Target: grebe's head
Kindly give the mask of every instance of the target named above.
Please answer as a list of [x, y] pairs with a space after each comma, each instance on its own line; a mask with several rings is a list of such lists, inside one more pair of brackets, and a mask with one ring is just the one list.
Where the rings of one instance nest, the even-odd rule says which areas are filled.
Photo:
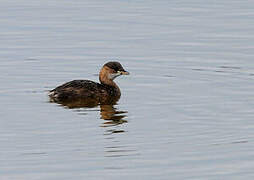
[[100, 72], [99, 78], [101, 83], [104, 83], [110, 80], [111, 81], [115, 79], [117, 77], [121, 75], [129, 75], [129, 72], [125, 71], [121, 64], [118, 62], [107, 62], [102, 68]]

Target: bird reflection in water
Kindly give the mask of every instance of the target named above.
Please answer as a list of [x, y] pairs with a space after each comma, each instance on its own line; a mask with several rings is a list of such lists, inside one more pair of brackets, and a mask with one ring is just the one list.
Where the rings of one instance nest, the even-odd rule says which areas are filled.
[[128, 122], [122, 118], [126, 118], [124, 117], [128, 116], [126, 115], [127, 111], [120, 111], [112, 105], [100, 105], [101, 113], [100, 112], [101, 116], [101, 119], [105, 119], [103, 120], [107, 121], [103, 123], [102, 127], [114, 126], [117, 125], [122, 124]]
[[[118, 110], [115, 106], [118, 99], [111, 99], [110, 101], [104, 102], [102, 103], [104, 104], [99, 104], [99, 103], [93, 100], [87, 100], [89, 99], [84, 100], [81, 99], [73, 101], [68, 101], [58, 102], [58, 104], [59, 104], [70, 109], [76, 109], [85, 108], [78, 112], [87, 111], [87, 108], [91, 108], [100, 107], [100, 111], [101, 119], [106, 120], [102, 123], [101, 127], [110, 127], [119, 125], [125, 123], [129, 122], [123, 118], [126, 118], [127, 116], [128, 111], [122, 111]], [[125, 132], [123, 131], [125, 130], [114, 129], [110, 129], [106, 131], [106, 134], [119, 133]]]

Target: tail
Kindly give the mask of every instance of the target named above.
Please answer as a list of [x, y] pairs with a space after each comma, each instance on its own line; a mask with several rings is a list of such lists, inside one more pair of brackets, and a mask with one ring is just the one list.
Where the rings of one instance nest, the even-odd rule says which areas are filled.
[[48, 93], [48, 95], [52, 101], [57, 101], [58, 97], [58, 93], [56, 91], [52, 90]]

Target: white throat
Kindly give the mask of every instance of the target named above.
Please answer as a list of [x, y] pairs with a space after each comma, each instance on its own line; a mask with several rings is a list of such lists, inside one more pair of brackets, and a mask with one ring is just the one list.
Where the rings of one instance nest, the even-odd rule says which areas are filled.
[[119, 72], [115, 73], [109, 74], [109, 79], [113, 80], [117, 77], [121, 75], [121, 72]]

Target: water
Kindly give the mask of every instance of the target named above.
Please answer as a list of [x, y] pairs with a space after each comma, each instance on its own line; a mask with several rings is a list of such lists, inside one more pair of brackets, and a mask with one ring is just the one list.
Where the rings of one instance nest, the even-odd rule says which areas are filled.
[[[205, 1], [197, 0], [165, 1], [144, 1], [140, 0], [118, 1], [34, 1], [28, 0], [10, 1], [2, 0], [0, 10], [0, 77], [1, 122], [0, 131], [0, 179], [165, 179], [253, 179], [254, 153], [253, 131], [254, 127], [253, 116], [254, 98], [253, 93], [254, 65], [253, 56], [254, 26], [253, 1]], [[74, 79], [88, 79], [97, 81], [99, 68], [109, 60], [119, 60], [132, 75], [116, 79], [122, 91], [122, 96], [117, 105], [111, 106], [99, 106], [92, 108], [76, 108], [70, 109], [48, 101], [47, 91], [67, 81]]]

